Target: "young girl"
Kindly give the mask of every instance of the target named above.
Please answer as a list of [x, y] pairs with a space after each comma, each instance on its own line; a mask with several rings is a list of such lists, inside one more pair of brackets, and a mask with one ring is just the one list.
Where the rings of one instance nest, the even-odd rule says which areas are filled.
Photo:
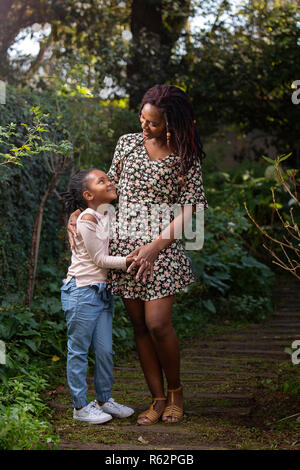
[[[71, 178], [68, 189], [64, 196], [65, 204], [69, 214], [77, 209], [83, 210], [77, 220], [77, 230], [78, 236], [75, 242], [75, 247], [72, 251], [71, 265], [68, 270], [67, 277], [61, 289], [62, 308], [66, 316], [68, 335], [67, 376], [74, 406], [73, 419], [98, 424], [111, 420], [112, 416], [121, 418], [129, 416], [134, 413], [133, 409], [117, 403], [111, 396], [111, 390], [113, 381], [112, 336], [113, 296], [106, 288], [106, 281], [107, 269], [125, 270], [133, 259], [129, 256], [125, 257], [117, 256], [108, 256], [108, 244], [109, 214], [103, 210], [105, 205], [109, 204], [117, 198], [116, 188], [105, 173], [97, 169], [80, 170]], [[91, 343], [95, 354], [94, 384], [97, 400], [88, 403], [86, 393], [88, 389], [86, 379], [88, 360], [88, 351]]]

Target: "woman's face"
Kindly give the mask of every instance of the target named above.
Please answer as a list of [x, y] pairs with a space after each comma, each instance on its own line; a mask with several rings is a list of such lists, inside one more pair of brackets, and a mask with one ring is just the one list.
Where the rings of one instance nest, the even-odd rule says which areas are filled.
[[165, 137], [166, 125], [164, 116], [160, 109], [148, 103], [143, 106], [140, 117], [141, 126], [143, 131], [143, 137], [148, 139], [155, 138], [160, 138]]

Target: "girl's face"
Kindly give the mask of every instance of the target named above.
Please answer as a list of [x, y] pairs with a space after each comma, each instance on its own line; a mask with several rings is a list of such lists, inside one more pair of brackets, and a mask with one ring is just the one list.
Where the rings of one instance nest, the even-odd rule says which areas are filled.
[[83, 192], [83, 196], [90, 205], [97, 207], [101, 204], [105, 203], [109, 203], [118, 198], [115, 186], [109, 179], [107, 175], [103, 171], [95, 169], [90, 172], [87, 176], [87, 181], [88, 189]]
[[164, 116], [160, 109], [148, 103], [143, 106], [140, 117], [141, 126], [143, 131], [143, 137], [146, 137], [147, 139], [156, 138], [165, 138], [166, 125]]

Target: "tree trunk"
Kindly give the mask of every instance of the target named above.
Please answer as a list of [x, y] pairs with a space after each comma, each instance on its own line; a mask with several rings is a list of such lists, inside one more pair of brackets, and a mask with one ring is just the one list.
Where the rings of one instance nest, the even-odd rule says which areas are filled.
[[66, 158], [58, 158], [58, 162], [56, 166], [53, 170], [49, 185], [41, 200], [36, 217], [33, 230], [32, 236], [29, 266], [27, 281], [26, 295], [26, 299], [25, 301], [26, 305], [30, 306], [32, 300], [34, 288], [39, 249], [41, 229], [43, 217], [43, 211], [47, 200], [50, 195], [55, 189], [57, 185], [60, 175], [66, 166]]
[[156, 84], [163, 83], [171, 79], [172, 74], [170, 68], [170, 59], [173, 47], [180, 36], [183, 28], [188, 18], [190, 9], [190, 0], [181, 0], [176, 2], [170, 3], [170, 8], [163, 7], [163, 0], [132, 0], [131, 23], [132, 40], [131, 55], [127, 65], [127, 90], [130, 97], [129, 104], [131, 109], [137, 110], [140, 102], [143, 95], [148, 89]]
[[0, 79], [5, 80], [14, 76], [13, 69], [9, 63], [8, 50], [14, 42], [19, 32], [35, 23], [44, 24], [48, 22], [52, 23], [57, 20], [63, 21], [67, 12], [65, 2], [61, 0], [0, 0], [0, 61], [1, 65], [0, 72]]

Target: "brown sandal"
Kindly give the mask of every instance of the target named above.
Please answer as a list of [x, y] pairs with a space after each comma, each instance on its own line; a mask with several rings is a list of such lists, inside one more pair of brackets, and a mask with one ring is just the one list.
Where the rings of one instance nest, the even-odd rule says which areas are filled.
[[[182, 385], [176, 389], [168, 389], [168, 392], [172, 393], [171, 394], [171, 404], [167, 406], [166, 407], [162, 415], [162, 421], [165, 423], [169, 423], [173, 424], [177, 423], [182, 419], [183, 415], [183, 409], [176, 405], [175, 406], [174, 399], [174, 393], [182, 389], [183, 387]], [[177, 418], [176, 419], [176, 421], [171, 421], [165, 420], [163, 419], [167, 417]]]
[[162, 398], [154, 398], [152, 403], [149, 409], [143, 412], [139, 415], [138, 414], [138, 419], [141, 418], [145, 418], [149, 419], [150, 422], [148, 423], [136, 423], [139, 425], [151, 425], [157, 423], [163, 412], [159, 413], [155, 410], [154, 411], [154, 407], [157, 401], [167, 400], [168, 399], [164, 397]]

